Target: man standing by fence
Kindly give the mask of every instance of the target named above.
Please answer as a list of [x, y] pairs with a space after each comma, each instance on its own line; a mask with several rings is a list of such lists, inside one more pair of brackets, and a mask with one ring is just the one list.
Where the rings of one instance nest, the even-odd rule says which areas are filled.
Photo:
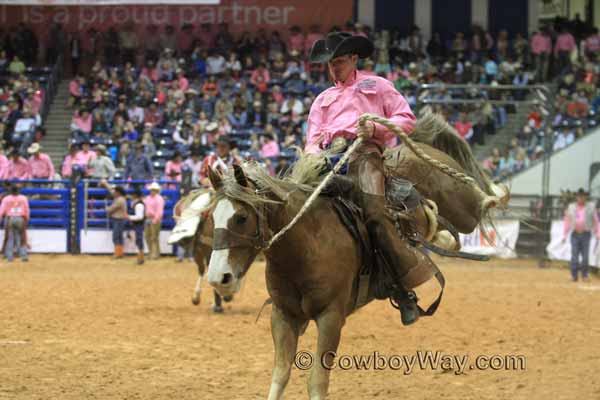
[[105, 187], [111, 194], [113, 198], [113, 201], [111, 205], [106, 207], [107, 213], [110, 219], [112, 228], [112, 239], [114, 246], [114, 258], [119, 259], [123, 258], [124, 252], [124, 240], [123, 236], [127, 221], [129, 217], [127, 211], [126, 192], [124, 188], [120, 186], [115, 187], [114, 189], [105, 181], [101, 181], [101, 185]]
[[140, 265], [144, 264], [144, 228], [146, 215], [142, 189], [138, 187], [133, 191], [132, 207], [135, 215], [129, 215], [129, 220], [131, 221], [135, 235], [135, 242], [138, 250], [137, 255], [137, 264]]
[[146, 213], [147, 218], [145, 235], [149, 250], [150, 259], [155, 260], [160, 257], [160, 246], [159, 237], [164, 211], [164, 198], [160, 195], [161, 187], [157, 182], [153, 182], [149, 187], [150, 193], [145, 199]]
[[566, 242], [569, 232], [571, 233], [571, 263], [570, 265], [572, 278], [573, 282], [578, 280], [578, 271], [581, 270], [582, 279], [587, 282], [588, 276], [588, 264], [591, 236], [592, 230], [598, 239], [600, 236], [600, 232], [598, 224], [598, 216], [596, 210], [595, 203], [587, 201], [587, 193], [582, 188], [577, 191], [576, 202], [570, 203], [565, 213], [563, 242]]
[[19, 189], [17, 185], [12, 185], [10, 189], [10, 194], [3, 199], [0, 205], [0, 220], [6, 215], [5, 228], [5, 233], [4, 248], [6, 257], [9, 262], [13, 262], [15, 249], [19, 254], [23, 262], [28, 261], [27, 252], [27, 241], [26, 228], [30, 215], [28, 199], [24, 196], [19, 194]]

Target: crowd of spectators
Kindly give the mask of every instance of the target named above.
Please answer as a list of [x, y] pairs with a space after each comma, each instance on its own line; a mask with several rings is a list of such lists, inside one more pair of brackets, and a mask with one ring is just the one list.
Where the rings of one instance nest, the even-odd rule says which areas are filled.
[[[168, 163], [192, 169], [195, 183], [202, 183], [202, 159], [214, 152], [217, 138], [227, 136], [234, 157], [263, 160], [274, 174], [286, 167], [295, 154], [293, 146], [303, 146], [308, 112], [315, 97], [330, 84], [325, 66], [307, 62], [307, 56], [313, 43], [327, 32], [317, 25], [305, 31], [295, 25], [286, 32], [260, 30], [233, 35], [225, 23], [219, 25], [147, 26], [142, 33], [132, 23], [98, 32], [94, 27], [84, 32], [65, 33], [59, 25], [52, 26], [51, 35], [55, 44], [47, 46], [50, 59], [61, 51], [70, 57], [74, 76], [69, 86], [74, 115], [71, 123], [72, 146], [61, 167], [61, 176], [68, 177], [76, 164], [90, 177], [136, 179], [163, 178], [181, 180], [181, 171], [166, 168]], [[509, 114], [515, 111], [509, 100], [523, 100], [527, 92], [472, 89], [422, 89], [424, 84], [443, 84], [524, 85], [559, 78], [562, 86], [556, 101], [559, 110], [555, 148], [560, 148], [582, 134], [590, 111], [595, 112], [596, 53], [600, 50], [600, 35], [577, 18], [573, 21], [558, 20], [528, 37], [503, 30], [494, 36], [477, 25], [446, 39], [436, 32], [427, 43], [416, 25], [407, 35], [394, 31], [373, 32], [369, 27], [352, 23], [332, 28], [370, 37], [375, 44], [376, 53], [362, 64], [361, 69], [388, 78], [407, 99], [413, 108], [425, 104], [444, 114], [463, 138], [473, 144], [484, 144], [487, 137], [505, 125]], [[8, 78], [2, 89], [11, 91], [2, 114], [4, 147], [24, 154], [29, 146], [44, 133], [35, 110], [44, 91], [35, 80], [26, 81], [21, 60], [31, 58], [31, 54], [18, 53], [19, 45], [5, 45], [0, 57], [0, 69], [4, 65]], [[531, 119], [506, 150], [495, 149], [485, 163], [493, 177], [501, 178], [525, 167], [539, 156], [544, 132], [552, 127], [532, 123]], [[0, 44], [8, 41], [38, 43], [24, 24], [12, 36], [0, 33]], [[450, 101], [457, 98], [471, 100], [468, 104]], [[21, 139], [20, 129], [27, 130], [27, 139]]]

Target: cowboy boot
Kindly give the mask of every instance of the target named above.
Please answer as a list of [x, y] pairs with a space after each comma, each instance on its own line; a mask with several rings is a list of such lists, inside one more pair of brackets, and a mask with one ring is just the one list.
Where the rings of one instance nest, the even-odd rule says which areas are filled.
[[142, 251], [138, 251], [137, 258], [137, 265], [141, 265], [144, 264], [144, 252]]
[[416, 249], [411, 246], [399, 236], [395, 226], [389, 218], [385, 209], [385, 196], [361, 193], [361, 198], [366, 219], [366, 225], [370, 235], [387, 264], [393, 271], [393, 276], [395, 283], [390, 295], [392, 302], [400, 310], [402, 323], [407, 326], [417, 321], [419, 314], [417, 304], [417, 298], [411, 290], [429, 280], [434, 275], [431, 261]]
[[124, 252], [123, 251], [123, 245], [115, 245], [114, 248], [114, 254], [113, 258], [116, 259], [122, 259], [123, 257]]

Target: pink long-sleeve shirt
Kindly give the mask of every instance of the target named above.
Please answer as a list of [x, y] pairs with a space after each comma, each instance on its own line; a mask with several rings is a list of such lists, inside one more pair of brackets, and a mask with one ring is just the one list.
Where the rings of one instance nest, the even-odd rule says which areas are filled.
[[146, 217], [154, 223], [160, 223], [163, 217], [164, 211], [164, 201], [163, 197], [159, 194], [152, 193], [144, 199], [145, 208], [146, 212]]
[[9, 162], [6, 156], [2, 154], [0, 154], [0, 180], [7, 179]]
[[[585, 232], [586, 230], [586, 205], [577, 204], [575, 208], [575, 218], [573, 230], [578, 233]], [[566, 238], [571, 230], [571, 219], [569, 215], [565, 215], [563, 227], [563, 237]], [[596, 234], [600, 234], [598, 216], [597, 212], [593, 212], [593, 230]]]
[[555, 46], [554, 51], [556, 55], [559, 52], [570, 52], [574, 50], [577, 46], [574, 37], [569, 33], [563, 33], [558, 36]]
[[280, 149], [278, 144], [275, 140], [271, 140], [270, 142], [263, 144], [263, 145], [260, 151], [260, 155], [264, 158], [275, 157], [279, 156], [280, 152]]
[[0, 205], [0, 218], [5, 217], [23, 217], [28, 219], [30, 214], [28, 200], [24, 195], [8, 195], [4, 197]]
[[542, 33], [537, 33], [532, 37], [531, 42], [531, 47], [532, 53], [537, 55], [544, 54], [550, 54], [552, 51], [552, 42], [550, 36], [541, 34]]
[[5, 179], [13, 179], [26, 180], [31, 178], [31, 172], [29, 164], [27, 160], [23, 158], [19, 157], [16, 162], [11, 158], [8, 165], [8, 174]]
[[[357, 135], [356, 128], [360, 116], [366, 112], [384, 117], [400, 127], [408, 134], [412, 131], [416, 123], [416, 119], [404, 97], [395, 89], [392, 83], [383, 78], [357, 70], [354, 77], [343, 83], [339, 83], [321, 93], [314, 102], [309, 113], [307, 137], [305, 151], [309, 153], [317, 153], [323, 150], [337, 137], [344, 137], [348, 139], [355, 139]], [[371, 140], [383, 148], [395, 143], [395, 135], [383, 126], [376, 124], [376, 129]]]
[[31, 174], [34, 179], [48, 179], [53, 180], [55, 172], [54, 166], [50, 158], [47, 154], [41, 153], [38, 158], [35, 155], [30, 158], [29, 161], [30, 170]]
[[61, 172], [62, 177], [70, 177], [72, 174], [72, 167], [74, 163], [75, 159], [75, 156], [69, 155], [67, 155], [64, 160], [62, 165]]

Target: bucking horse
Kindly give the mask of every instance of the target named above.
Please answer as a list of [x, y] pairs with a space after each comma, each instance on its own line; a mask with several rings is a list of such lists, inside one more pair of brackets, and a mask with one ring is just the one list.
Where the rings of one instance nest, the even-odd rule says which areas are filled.
[[[256, 163], [247, 163], [224, 174], [210, 170], [209, 177], [215, 192], [206, 210], [211, 213], [213, 221], [212, 250], [208, 270], [208, 281], [221, 295], [230, 296], [238, 291], [240, 283], [258, 254], [262, 251], [266, 258], [266, 285], [272, 304], [271, 323], [275, 352], [275, 362], [269, 394], [269, 400], [281, 399], [290, 375], [299, 337], [305, 330], [310, 320], [315, 320], [318, 331], [317, 348], [307, 387], [311, 399], [326, 399], [333, 356], [337, 350], [346, 318], [359, 308], [373, 300], [387, 298], [390, 294], [385, 283], [395, 279], [372, 247], [360, 211], [351, 201], [355, 183], [344, 179], [335, 180], [318, 196], [310, 196], [323, 178], [327, 155], [301, 155], [290, 174], [283, 178], [271, 177], [265, 168]], [[440, 116], [428, 114], [419, 120], [410, 138], [386, 120], [373, 116], [369, 117], [392, 130], [402, 139], [403, 145], [386, 152], [386, 196], [391, 217], [397, 219], [398, 235], [404, 235], [416, 246], [432, 245], [432, 249], [441, 250], [456, 255], [460, 246], [456, 232], [468, 233], [489, 216], [490, 210], [507, 202], [509, 194], [507, 189], [494, 185], [479, 168], [468, 146]], [[423, 315], [431, 315], [441, 300], [439, 296]], [[443, 288], [443, 279], [438, 269], [436, 276]]]

